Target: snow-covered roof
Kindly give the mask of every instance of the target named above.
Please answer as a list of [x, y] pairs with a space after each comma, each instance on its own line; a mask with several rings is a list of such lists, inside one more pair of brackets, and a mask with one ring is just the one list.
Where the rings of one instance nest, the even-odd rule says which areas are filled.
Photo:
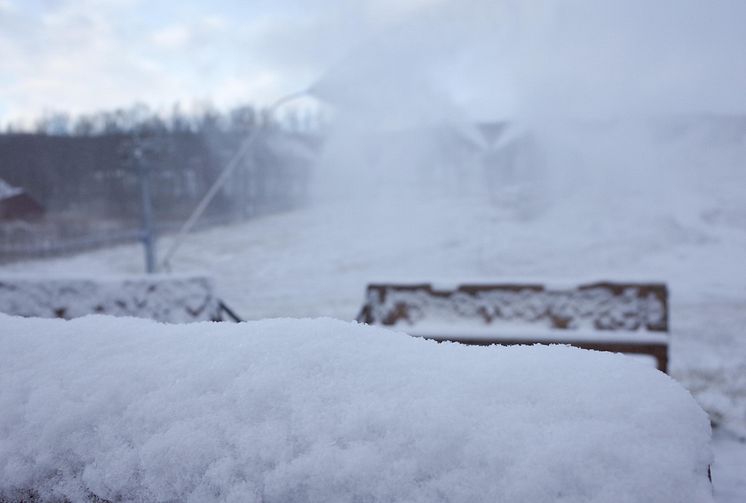
[[0, 179], [0, 200], [9, 198], [19, 194], [23, 192], [22, 188], [15, 187], [11, 185], [2, 179]]

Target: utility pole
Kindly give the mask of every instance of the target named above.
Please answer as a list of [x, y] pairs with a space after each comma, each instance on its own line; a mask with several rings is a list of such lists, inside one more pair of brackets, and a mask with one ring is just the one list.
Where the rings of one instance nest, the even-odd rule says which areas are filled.
[[121, 152], [125, 162], [134, 173], [137, 178], [140, 191], [140, 213], [141, 221], [138, 236], [144, 247], [145, 261], [145, 269], [148, 274], [155, 273], [157, 269], [156, 252], [156, 234], [154, 224], [154, 218], [152, 202], [151, 167], [152, 158], [155, 152], [152, 138], [144, 136], [142, 132], [135, 132], [131, 138], [124, 144]]
[[146, 163], [140, 146], [135, 146], [135, 152], [136, 168], [140, 186], [141, 198], [141, 213], [142, 221], [141, 238], [144, 245], [146, 273], [151, 274], [156, 273], [156, 267], [155, 232], [153, 224], [152, 199], [151, 195], [150, 170]]

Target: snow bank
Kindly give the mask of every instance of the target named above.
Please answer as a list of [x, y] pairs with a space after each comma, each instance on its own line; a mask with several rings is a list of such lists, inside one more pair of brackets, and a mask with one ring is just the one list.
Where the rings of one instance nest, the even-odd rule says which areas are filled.
[[217, 318], [219, 314], [218, 300], [214, 295], [212, 282], [208, 278], [195, 276], [152, 275], [88, 279], [71, 277], [43, 278], [10, 275], [0, 277], [0, 312], [12, 315], [68, 319], [93, 314], [105, 314], [117, 316], [133, 316], [168, 322], [208, 321]]
[[10, 498], [21, 489], [33, 488], [46, 498], [63, 496], [78, 502], [90, 493], [112, 501], [347, 502], [351, 501], [466, 502], [481, 501], [712, 502], [707, 475], [710, 430], [707, 417], [687, 392], [665, 375], [619, 355], [584, 351], [567, 347], [471, 347], [420, 340], [377, 328], [331, 320], [274, 320], [237, 324], [164, 325], [145, 320], [96, 316], [70, 321], [0, 317], [0, 347], [4, 356], [0, 376], [0, 494]]

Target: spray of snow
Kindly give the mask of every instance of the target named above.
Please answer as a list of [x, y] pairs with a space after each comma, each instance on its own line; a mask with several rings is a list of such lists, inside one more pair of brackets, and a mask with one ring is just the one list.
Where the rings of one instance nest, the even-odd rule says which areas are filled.
[[[318, 169], [316, 199], [375, 208], [364, 220], [366, 226], [378, 224], [412, 234], [407, 215], [436, 198], [487, 201], [497, 219], [517, 220], [532, 225], [537, 233], [561, 233], [584, 243], [588, 233], [598, 229], [650, 246], [650, 235], [666, 235], [672, 240], [701, 239], [712, 218], [732, 222], [744, 213], [740, 188], [746, 181], [740, 160], [746, 155], [746, 121], [732, 115], [746, 112], [741, 90], [746, 86], [746, 61], [736, 53], [746, 42], [739, 20], [746, 17], [744, 3], [729, 0], [707, 5], [691, 0], [595, 2], [582, 0], [525, 2], [471, 0], [456, 2], [428, 2], [360, 45], [331, 69], [311, 88], [311, 93], [334, 106], [335, 120]], [[375, 217], [375, 209], [395, 205], [400, 219], [383, 222]]]

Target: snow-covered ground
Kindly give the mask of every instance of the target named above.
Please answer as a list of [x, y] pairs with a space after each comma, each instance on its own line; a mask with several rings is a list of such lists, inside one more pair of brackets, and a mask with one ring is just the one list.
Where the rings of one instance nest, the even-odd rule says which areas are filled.
[[[244, 318], [329, 316], [346, 320], [354, 319], [361, 305], [367, 282], [381, 278], [447, 280], [503, 278], [552, 279], [656, 279], [668, 282], [671, 295], [671, 371], [721, 426], [715, 437], [716, 458], [713, 474], [718, 501], [741, 502], [746, 495], [746, 443], [737, 439], [746, 437], [746, 312], [746, 269], [742, 261], [746, 247], [746, 226], [728, 209], [716, 217], [689, 218], [673, 215], [620, 213], [614, 222], [603, 224], [608, 215], [581, 217], [556, 211], [541, 219], [521, 220], [503, 206], [466, 199], [437, 197], [415, 204], [405, 204], [393, 199], [364, 204], [339, 203], [313, 206], [303, 210], [260, 218], [240, 225], [217, 228], [194, 235], [187, 240], [173, 262], [175, 273], [207, 273], [216, 279], [218, 294]], [[142, 249], [134, 244], [72, 257], [6, 265], [1, 270], [38, 275], [105, 275], [142, 272]]]
[[[435, 156], [440, 136], [397, 142], [370, 134], [326, 144], [315, 176], [318, 200], [301, 209], [190, 235], [171, 263], [176, 274], [206, 274], [215, 278], [217, 294], [243, 318], [253, 320], [271, 317], [329, 317], [354, 320], [362, 304], [367, 283], [384, 279], [456, 283], [521, 278], [534, 281], [659, 280], [669, 284], [671, 333], [670, 374], [689, 389], [719, 427], [716, 445], [723, 456], [716, 460], [714, 477], [721, 501], [744, 499], [746, 464], [746, 433], [746, 270], [746, 206], [744, 194], [746, 146], [743, 125], [736, 120], [701, 118], [677, 123], [620, 122], [614, 125], [557, 127], [522, 133], [493, 153], [496, 159], [485, 164], [480, 149], [465, 148], [463, 157], [449, 158], [453, 148]], [[14, 272], [37, 276], [103, 276], [142, 273], [143, 251], [133, 244], [59, 259], [3, 265], [0, 273]], [[459, 129], [446, 138], [463, 139]], [[158, 245], [165, 250], [171, 238], [165, 238]]]
[[[743, 59], [732, 55], [744, 44], [740, 13], [732, 7], [700, 7], [701, 2], [604, 2], [552, 2], [528, 8], [483, 9], [496, 2], [440, 2], [434, 11], [417, 11], [374, 36], [344, 57], [309, 88], [309, 93], [334, 109], [313, 174], [315, 202], [306, 208], [194, 234], [171, 262], [175, 274], [208, 274], [215, 279], [218, 294], [243, 318], [254, 320], [270, 317], [332, 317], [348, 320], [355, 318], [370, 280], [412, 280], [456, 283], [521, 278], [532, 281], [661, 280], [669, 284], [671, 324], [670, 374], [689, 390], [715, 423], [713, 478], [716, 499], [721, 502], [746, 502], [746, 168], [746, 127], [743, 104]], [[43, 277], [141, 274], [143, 250], [133, 245], [51, 260], [3, 265], [0, 270]]]
[[0, 343], [7, 360], [0, 369], [0, 498], [33, 487], [44, 500], [85, 501], [88, 493], [109, 501], [252, 502], [420, 502], [529, 501], [535, 503], [563, 501], [605, 503], [637, 502], [704, 503], [713, 500], [706, 469], [711, 462], [709, 417], [680, 385], [657, 371], [624, 356], [557, 346], [473, 347], [415, 339], [390, 330], [333, 320], [267, 320], [237, 324], [195, 323], [179, 325], [110, 317], [89, 317], [70, 321], [1, 317]]

